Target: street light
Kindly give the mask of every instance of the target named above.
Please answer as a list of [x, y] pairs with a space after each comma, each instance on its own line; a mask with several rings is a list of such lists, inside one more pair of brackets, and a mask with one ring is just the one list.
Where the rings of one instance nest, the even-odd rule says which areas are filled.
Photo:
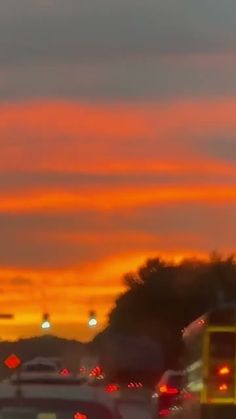
[[93, 319], [90, 319], [88, 323], [90, 327], [94, 327], [97, 326], [98, 323], [96, 319], [95, 318], [91, 318]]
[[41, 328], [45, 330], [45, 329], [49, 329], [51, 326], [49, 321], [46, 321], [42, 322]]
[[44, 313], [43, 315], [43, 319], [41, 324], [41, 328], [44, 330], [50, 329], [51, 327], [50, 318], [49, 320], [49, 315], [48, 313]]
[[90, 311], [89, 314], [89, 318], [88, 323], [89, 327], [95, 327], [99, 324], [98, 323], [96, 316], [96, 312], [94, 311]]

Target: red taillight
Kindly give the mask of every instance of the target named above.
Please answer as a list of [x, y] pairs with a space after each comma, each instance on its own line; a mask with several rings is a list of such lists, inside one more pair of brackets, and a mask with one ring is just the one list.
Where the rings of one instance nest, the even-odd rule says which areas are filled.
[[65, 368], [61, 370], [60, 373], [61, 376], [69, 376], [70, 375], [70, 371], [66, 368]]
[[110, 384], [108, 385], [107, 385], [105, 389], [106, 391], [106, 392], [110, 393], [119, 391], [119, 386], [116, 384]]
[[221, 376], [226, 376], [230, 374], [231, 372], [231, 370], [229, 366], [227, 365], [223, 365], [225, 366], [221, 366], [218, 370], [218, 375]]
[[179, 390], [178, 389], [174, 387], [170, 387], [166, 385], [162, 385], [161, 387], [160, 385], [159, 391], [160, 389], [160, 393], [171, 394], [171, 395], [175, 395], [179, 393]]
[[161, 411], [160, 409], [159, 415], [162, 416], [168, 416], [169, 412], [169, 410], [167, 409], [162, 409]]
[[91, 376], [89, 377], [96, 377], [96, 378], [100, 376], [102, 374], [102, 370], [100, 366], [96, 366], [96, 367], [92, 369], [89, 375]]
[[60, 371], [60, 375], [65, 377], [70, 376], [70, 371], [66, 368], [65, 368]]
[[144, 385], [140, 382], [131, 382], [126, 386], [129, 388], [136, 389], [144, 387], [142, 386]]
[[74, 414], [74, 418], [72, 419], [88, 419], [87, 415], [85, 415], [79, 412], [77, 412]]

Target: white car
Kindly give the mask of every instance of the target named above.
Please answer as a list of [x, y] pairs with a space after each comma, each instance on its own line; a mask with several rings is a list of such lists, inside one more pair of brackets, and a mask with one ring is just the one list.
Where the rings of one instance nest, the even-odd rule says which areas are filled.
[[28, 371], [17, 376], [13, 379], [0, 384], [0, 419], [99, 419], [121, 419], [118, 409], [113, 399], [107, 394], [103, 388], [92, 388], [86, 384], [80, 379], [72, 377], [63, 377], [58, 373], [52, 372], [50, 377], [48, 373], [39, 375], [37, 371], [31, 372]]

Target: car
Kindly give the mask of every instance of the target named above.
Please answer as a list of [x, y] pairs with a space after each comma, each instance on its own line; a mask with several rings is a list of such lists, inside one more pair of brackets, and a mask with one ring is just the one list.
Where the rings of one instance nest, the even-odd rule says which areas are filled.
[[173, 413], [175, 406], [178, 402], [178, 399], [181, 393], [183, 387], [184, 379], [184, 371], [167, 370], [163, 375], [155, 387], [155, 392], [152, 397], [153, 403], [154, 418], [159, 419], [165, 417], [170, 417]]
[[117, 406], [113, 399], [101, 388], [94, 388], [85, 383], [83, 379], [70, 376], [65, 377], [55, 372], [47, 373], [39, 375], [37, 371], [30, 372], [29, 371], [16, 375], [7, 381], [0, 383], [0, 418], [3, 419], [98, 419], [122, 419]]
[[126, 384], [124, 384], [120, 385], [120, 400], [121, 402], [125, 402], [144, 403], [150, 399], [150, 396], [148, 388], [144, 388], [146, 387], [139, 381], [131, 381]]
[[12, 374], [11, 378], [11, 381], [17, 380], [19, 378], [19, 374], [23, 379], [23, 377], [28, 378], [32, 377], [32, 373], [35, 377], [41, 378], [40, 377], [50, 376], [53, 374], [57, 374], [60, 369], [59, 365], [59, 361], [42, 357], [38, 357], [24, 363], [17, 369], [15, 374]]

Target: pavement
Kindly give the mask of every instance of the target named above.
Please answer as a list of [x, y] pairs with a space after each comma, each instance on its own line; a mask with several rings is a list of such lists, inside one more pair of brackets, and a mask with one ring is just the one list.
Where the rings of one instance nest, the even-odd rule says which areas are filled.
[[151, 411], [149, 405], [145, 403], [126, 402], [119, 404], [121, 414], [123, 419], [152, 419]]

